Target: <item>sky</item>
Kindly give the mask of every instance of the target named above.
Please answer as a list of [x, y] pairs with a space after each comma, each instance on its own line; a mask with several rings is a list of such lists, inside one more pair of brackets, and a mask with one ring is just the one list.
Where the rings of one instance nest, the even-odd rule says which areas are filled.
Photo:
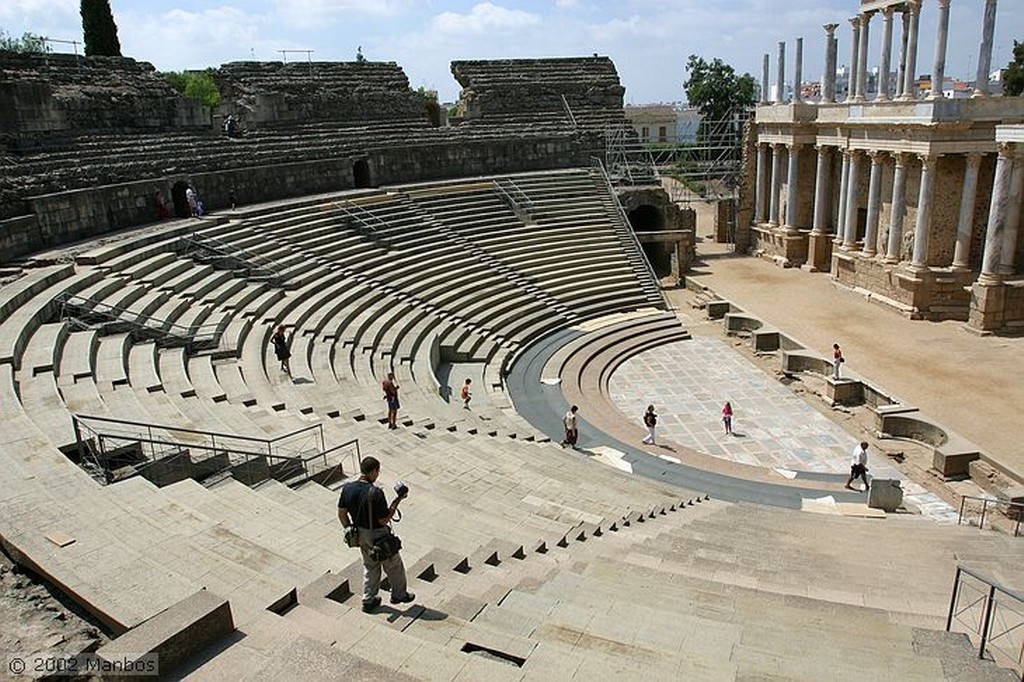
[[[787, 81], [792, 78], [795, 38], [804, 37], [804, 80], [819, 80], [823, 65], [825, 23], [839, 23], [839, 63], [847, 64], [850, 53], [850, 26], [846, 20], [855, 14], [859, 0], [399, 0], [225, 0], [221, 2], [174, 0], [110, 0], [124, 55], [152, 63], [159, 71], [202, 68], [236, 60], [281, 60], [280, 50], [312, 50], [313, 60], [352, 60], [360, 47], [367, 60], [396, 62], [403, 67], [412, 87], [437, 90], [443, 103], [456, 100], [460, 88], [450, 73], [451, 60], [606, 55], [615, 61], [629, 104], [684, 101], [685, 62], [689, 54], [720, 59], [760, 79], [762, 54], [771, 53], [773, 79], [778, 41], [787, 40]], [[6, 0], [0, 3], [0, 29], [16, 37], [27, 31], [57, 39], [82, 40], [78, 0]], [[946, 71], [949, 76], [974, 79], [981, 33], [984, 0], [953, 0]], [[1024, 40], [1023, 0], [1000, 0], [992, 67], [1005, 65], [1012, 55], [1013, 39]], [[938, 9], [935, 0], [925, 0], [920, 29], [919, 73], [930, 73], [933, 60]], [[879, 15], [871, 22], [870, 66], [878, 64], [882, 21]], [[287, 61], [307, 59], [304, 53], [285, 54]], [[55, 45], [56, 51], [71, 51], [71, 45]], [[894, 21], [894, 35], [899, 36], [899, 18]]]

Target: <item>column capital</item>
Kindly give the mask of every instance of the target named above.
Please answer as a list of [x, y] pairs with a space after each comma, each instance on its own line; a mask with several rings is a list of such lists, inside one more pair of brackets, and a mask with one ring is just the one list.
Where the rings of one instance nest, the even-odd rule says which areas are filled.
[[889, 152], [882, 150], [870, 150], [865, 153], [870, 157], [872, 161], [872, 165], [878, 165], [882, 163], [885, 159]]
[[895, 6], [888, 6], [880, 10], [882, 14], [885, 21], [892, 21], [894, 14], [895, 10]]
[[894, 152], [893, 155], [895, 162], [896, 167], [906, 167], [906, 166], [910, 159], [911, 153], [899, 151], [901, 152]]
[[911, 15], [919, 15], [921, 8], [921, 0], [908, 0], [907, 4], [907, 8]]
[[796, 142], [790, 142], [785, 145], [789, 151], [797, 150], [801, 147], [805, 146], [805, 143]]
[[1001, 158], [1006, 158], [1012, 160], [1017, 156], [1017, 144], [1014, 142], [999, 142], [998, 156]]
[[861, 22], [861, 15], [856, 15], [848, 19], [849, 22], [854, 29], [859, 29]]
[[937, 5], [938, 5], [940, 9], [947, 9], [949, 8], [951, 4], [951, 0], [937, 0]]
[[939, 158], [943, 155], [934, 153], [918, 153], [916, 157], [921, 161], [923, 168], [933, 169]]
[[966, 161], [969, 166], [978, 167], [985, 154], [980, 152], [970, 152], [965, 155]]
[[778, 151], [783, 147], [788, 146], [784, 143], [778, 142], [769, 143], [769, 144], [773, 149], [773, 151]]
[[833, 37], [836, 30], [839, 26], [839, 24], [833, 23], [825, 24], [823, 27], [829, 37]]

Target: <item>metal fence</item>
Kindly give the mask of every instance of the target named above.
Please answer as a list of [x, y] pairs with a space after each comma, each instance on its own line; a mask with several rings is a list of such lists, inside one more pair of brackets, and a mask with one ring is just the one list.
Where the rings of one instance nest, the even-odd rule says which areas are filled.
[[976, 522], [978, 528], [983, 528], [987, 516], [994, 512], [1002, 512], [1009, 518], [1015, 520], [1013, 533], [1014, 537], [1019, 536], [1022, 518], [1024, 518], [1024, 504], [1008, 500], [988, 497], [964, 495], [961, 499], [958, 516], [958, 525], [965, 523], [972, 525]]
[[964, 631], [978, 646], [978, 658], [992, 660], [998, 665], [1012, 669], [1024, 681], [1024, 594], [1006, 588], [993, 579], [958, 564], [956, 571], [945, 631]]

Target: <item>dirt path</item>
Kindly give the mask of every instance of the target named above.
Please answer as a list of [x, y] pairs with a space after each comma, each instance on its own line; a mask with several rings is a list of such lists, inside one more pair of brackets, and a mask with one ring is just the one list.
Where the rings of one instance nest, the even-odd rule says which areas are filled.
[[[719, 244], [699, 247], [699, 252], [712, 251], [687, 278], [709, 288], [826, 357], [830, 357], [832, 342], [841, 343], [850, 371], [885, 389], [903, 402], [919, 407], [927, 416], [974, 442], [992, 457], [1024, 479], [1024, 422], [1018, 412], [1024, 404], [1024, 373], [1020, 369], [1024, 338], [984, 337], [966, 331], [963, 323], [911, 321], [893, 310], [833, 284], [828, 275], [780, 268], [767, 261], [753, 257], [723, 254]], [[670, 300], [681, 294], [669, 291]]]

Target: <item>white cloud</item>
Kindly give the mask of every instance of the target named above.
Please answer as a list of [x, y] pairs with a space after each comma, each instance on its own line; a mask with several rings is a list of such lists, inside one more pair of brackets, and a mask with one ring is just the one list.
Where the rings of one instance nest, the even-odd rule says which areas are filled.
[[273, 4], [273, 13], [278, 20], [287, 25], [303, 28], [313, 28], [337, 21], [344, 21], [351, 16], [374, 17], [392, 17], [400, 14], [412, 6], [413, 0], [276, 0]]
[[541, 23], [541, 16], [520, 10], [511, 10], [488, 2], [474, 5], [468, 14], [460, 14], [453, 12], [445, 12], [435, 17], [432, 23], [433, 29], [438, 32], [451, 35], [463, 35], [513, 31]]

